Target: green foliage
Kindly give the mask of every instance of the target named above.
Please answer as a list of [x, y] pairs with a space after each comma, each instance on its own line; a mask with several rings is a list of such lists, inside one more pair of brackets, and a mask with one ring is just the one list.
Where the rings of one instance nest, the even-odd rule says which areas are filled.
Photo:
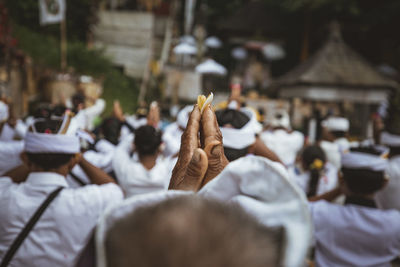
[[[87, 33], [90, 31], [90, 27], [96, 20], [96, 11], [99, 4], [100, 0], [66, 0], [67, 7], [66, 11], [67, 31], [68, 39], [76, 41], [79, 40], [85, 42]], [[23, 25], [29, 29], [42, 34], [54, 36], [53, 37], [58, 39], [59, 33], [59, 24], [41, 26], [39, 23], [39, 7], [38, 0], [4, 0], [5, 4], [8, 9], [11, 18], [16, 24]]]
[[139, 91], [136, 80], [135, 80], [124, 75], [116, 69], [113, 69], [107, 73], [103, 86], [104, 86], [103, 98], [107, 100], [107, 105], [104, 114], [108, 115], [111, 113], [113, 100], [118, 99], [124, 111], [128, 113], [132, 113], [136, 111], [137, 103], [138, 91]]
[[[119, 99], [124, 110], [128, 112], [134, 111], [136, 107], [136, 102], [138, 89], [135, 80], [124, 75], [113, 67], [111, 62], [103, 54], [101, 50], [93, 49], [88, 50], [84, 43], [74, 41], [68, 43], [68, 67], [72, 67], [74, 71], [80, 74], [90, 75], [95, 77], [104, 79], [104, 92], [103, 96], [107, 102], [107, 106], [105, 114], [109, 114], [112, 108], [112, 103], [114, 99]], [[60, 69], [60, 47], [59, 40], [51, 36], [40, 34], [22, 26], [14, 25], [13, 30], [13, 35], [18, 41], [18, 46], [33, 58], [34, 62], [39, 65], [45, 67], [49, 67], [56, 70]]]

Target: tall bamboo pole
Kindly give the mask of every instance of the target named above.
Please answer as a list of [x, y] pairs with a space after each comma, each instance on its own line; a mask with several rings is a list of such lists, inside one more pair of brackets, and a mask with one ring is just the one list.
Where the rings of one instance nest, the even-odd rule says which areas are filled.
[[65, 71], [67, 66], [67, 45], [66, 26], [66, 22], [65, 18], [61, 21], [60, 26], [60, 37], [61, 35], [60, 42], [61, 60], [61, 71]]

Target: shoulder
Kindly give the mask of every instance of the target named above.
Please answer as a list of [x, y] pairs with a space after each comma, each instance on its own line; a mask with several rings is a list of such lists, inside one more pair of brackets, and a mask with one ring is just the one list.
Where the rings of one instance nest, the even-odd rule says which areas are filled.
[[70, 188], [64, 190], [66, 194], [72, 197], [76, 200], [83, 201], [83, 202], [96, 204], [96, 201], [100, 203], [106, 201], [115, 201], [122, 200], [123, 196], [123, 192], [119, 186], [113, 183], [108, 183], [101, 185], [93, 185], [93, 184], [74, 189]]
[[0, 177], [0, 191], [7, 190], [11, 187], [14, 186], [18, 186], [17, 184], [13, 183], [13, 182], [10, 177], [2, 176], [4, 177]]

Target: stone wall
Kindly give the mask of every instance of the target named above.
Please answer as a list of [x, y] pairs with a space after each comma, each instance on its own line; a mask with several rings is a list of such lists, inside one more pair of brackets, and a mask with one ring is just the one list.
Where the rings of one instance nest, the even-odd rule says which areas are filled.
[[104, 48], [107, 56], [113, 61], [115, 65], [123, 68], [125, 74], [137, 78], [142, 78], [143, 74], [152, 55], [153, 44], [154, 18], [153, 13], [118, 11], [100, 11], [98, 15], [100, 20], [94, 29], [95, 46]]

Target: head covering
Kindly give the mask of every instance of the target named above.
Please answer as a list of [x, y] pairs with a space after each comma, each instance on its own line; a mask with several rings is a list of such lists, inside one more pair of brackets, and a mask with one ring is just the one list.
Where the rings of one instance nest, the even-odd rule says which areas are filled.
[[0, 123], [6, 121], [9, 117], [9, 109], [7, 104], [6, 104], [2, 101], [0, 101]]
[[386, 132], [382, 132], [380, 138], [381, 144], [384, 145], [391, 147], [400, 147], [400, 135], [395, 134], [391, 134], [391, 133], [384, 131]]
[[280, 110], [276, 112], [275, 112], [274, 116], [270, 122], [270, 125], [275, 128], [276, 127], [282, 127], [286, 129], [290, 129], [291, 127], [290, 123], [290, 119], [289, 115], [286, 110]]
[[383, 171], [387, 168], [388, 161], [380, 156], [362, 152], [351, 151], [351, 152], [343, 154], [341, 160], [342, 168], [353, 169], [357, 170], [358, 169], [368, 170], [380, 172], [378, 171]]
[[322, 126], [326, 128], [331, 131], [340, 131], [347, 132], [349, 129], [350, 125], [349, 120], [343, 117], [329, 117], [329, 118], [323, 121], [322, 122]]
[[189, 105], [180, 110], [177, 116], [177, 122], [180, 127], [184, 129], [186, 128], [189, 119], [189, 115], [193, 109], [193, 105]]
[[32, 124], [31, 131], [26, 134], [25, 139], [25, 144], [24, 151], [31, 153], [51, 153], [74, 154], [80, 152], [80, 145], [79, 138], [75, 135], [70, 135], [64, 134], [67, 132], [70, 120], [69, 114], [66, 114], [63, 119], [60, 129], [57, 133], [48, 132], [42, 133], [37, 132], [35, 126], [36, 123], [44, 119], [38, 119]]
[[[224, 147], [236, 149], [242, 149], [247, 147], [251, 145], [255, 142], [255, 135], [259, 133], [262, 129], [261, 125], [257, 121], [255, 113], [251, 110], [247, 108], [241, 108], [240, 110], [228, 109], [222, 110], [217, 113], [217, 118], [223, 138], [223, 143]], [[222, 126], [228, 124], [232, 124], [233, 128], [224, 127]]]
[[[281, 164], [273, 162], [265, 158], [254, 156], [249, 156], [237, 160], [231, 163], [215, 178], [200, 190], [197, 194], [206, 198], [240, 206], [262, 224], [268, 227], [277, 227], [281, 226], [285, 228], [285, 238], [286, 242], [284, 250], [283, 266], [303, 266], [304, 261], [310, 245], [312, 229], [307, 201], [301, 190], [289, 179], [287, 171]], [[139, 208], [156, 204], [168, 199], [185, 195], [195, 194], [193, 192], [168, 190], [170, 191], [145, 194], [132, 197], [106, 211], [100, 219], [98, 225], [96, 235], [97, 262], [99, 267], [106, 267], [105, 242], [107, 230], [119, 219], [133, 212]]]

